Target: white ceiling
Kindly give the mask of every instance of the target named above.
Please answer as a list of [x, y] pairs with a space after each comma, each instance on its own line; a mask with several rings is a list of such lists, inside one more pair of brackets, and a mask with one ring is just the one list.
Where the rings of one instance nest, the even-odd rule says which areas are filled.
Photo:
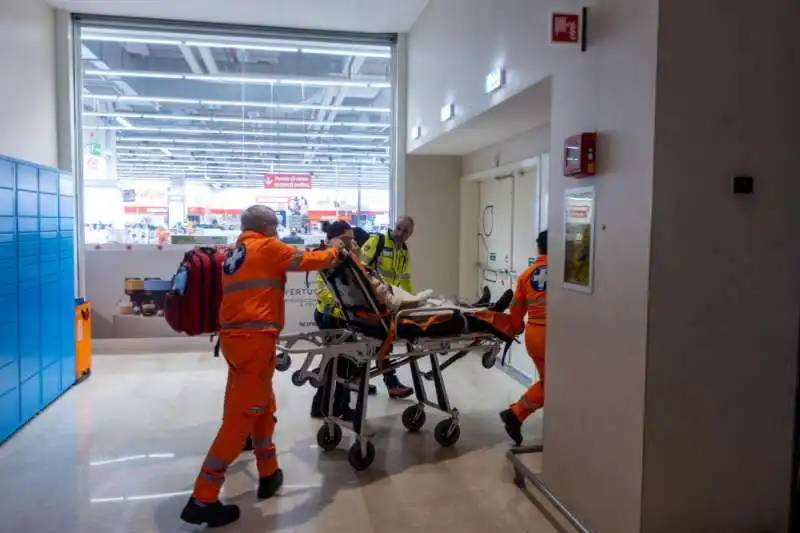
[[54, 7], [78, 13], [210, 22], [343, 31], [384, 33], [407, 32], [425, 8], [429, 0], [178, 0], [48, 0]]
[[411, 151], [415, 154], [442, 155], [465, 155], [500, 142], [548, 123], [550, 119], [551, 107], [551, 79], [547, 78], [541, 82], [522, 91], [464, 123], [459, 125]]

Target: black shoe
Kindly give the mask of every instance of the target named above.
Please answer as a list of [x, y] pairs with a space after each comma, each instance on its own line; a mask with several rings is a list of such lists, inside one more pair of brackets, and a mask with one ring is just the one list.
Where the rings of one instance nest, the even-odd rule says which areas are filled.
[[211, 503], [205, 504], [198, 502], [191, 498], [181, 513], [180, 518], [187, 523], [195, 525], [207, 524], [209, 528], [221, 527], [232, 523], [238, 520], [240, 516], [240, 511], [238, 506], [234, 505], [224, 505], [218, 501]]
[[258, 498], [262, 500], [271, 498], [283, 484], [283, 472], [279, 467], [275, 473], [270, 476], [260, 478], [257, 494]]
[[324, 414], [322, 408], [322, 393], [320, 388], [313, 398], [311, 407], [310, 417], [314, 419], [320, 419], [324, 417]]
[[506, 410], [501, 412], [499, 416], [504, 424], [506, 432], [508, 435], [514, 442], [516, 446], [520, 446], [523, 440], [522, 433], [521, 434], [522, 423], [510, 408]]
[[504, 312], [509, 306], [513, 298], [513, 290], [508, 289], [489, 309], [496, 312]]
[[377, 387], [374, 385], [369, 385], [368, 388], [368, 395], [373, 396], [377, 395]]
[[473, 307], [482, 307], [486, 306], [490, 303], [491, 299], [491, 293], [488, 287], [484, 285], [481, 297], [474, 305]]

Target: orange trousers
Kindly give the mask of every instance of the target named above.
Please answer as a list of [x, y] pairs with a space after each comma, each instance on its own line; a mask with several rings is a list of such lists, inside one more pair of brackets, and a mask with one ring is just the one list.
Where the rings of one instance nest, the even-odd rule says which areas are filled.
[[222, 424], [202, 466], [194, 488], [193, 497], [197, 502], [210, 503], [218, 500], [228, 466], [239, 456], [248, 436], [252, 437], [260, 478], [274, 474], [278, 467], [275, 447], [272, 439], [275, 425], [276, 405], [272, 381], [276, 363], [276, 346], [277, 334], [265, 332], [246, 335], [220, 337], [221, 349], [228, 364], [228, 374]]
[[537, 410], [544, 406], [545, 366], [546, 327], [542, 325], [528, 324], [525, 330], [525, 343], [527, 352], [535, 364], [538, 374], [538, 379], [511, 408], [514, 413], [519, 420], [523, 421]]

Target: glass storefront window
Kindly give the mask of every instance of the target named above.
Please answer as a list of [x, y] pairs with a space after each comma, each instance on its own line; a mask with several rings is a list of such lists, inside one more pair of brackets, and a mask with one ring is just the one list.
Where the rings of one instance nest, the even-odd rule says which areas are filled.
[[275, 208], [281, 221], [280, 234], [287, 241], [315, 243], [321, 239], [320, 225], [323, 220], [346, 219], [371, 231], [389, 225], [390, 185], [393, 124], [392, 45], [389, 41], [348, 43], [321, 39], [313, 34], [284, 37], [205, 33], [197, 29], [175, 30], [84, 22], [79, 31], [82, 68], [82, 136], [85, 238], [87, 243], [165, 244], [207, 240], [230, 241], [238, 234], [241, 210], [257, 202]]

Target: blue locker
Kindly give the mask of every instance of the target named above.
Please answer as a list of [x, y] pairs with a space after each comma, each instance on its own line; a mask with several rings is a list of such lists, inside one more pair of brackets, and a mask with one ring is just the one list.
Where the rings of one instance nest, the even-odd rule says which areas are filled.
[[29, 421], [42, 409], [41, 378], [41, 373], [37, 372], [36, 374], [23, 381], [20, 386], [20, 423], [24, 424]]
[[14, 162], [9, 161], [0, 158], [0, 188], [5, 188], [15, 190], [16, 188], [16, 166]]
[[38, 168], [35, 166], [18, 162], [16, 175], [17, 177], [17, 183], [16, 187], [18, 191], [31, 191], [35, 192], [39, 191]]
[[0, 443], [55, 399], [74, 382], [74, 215], [74, 179], [56, 170], [6, 158], [0, 157], [0, 301], [12, 307], [0, 316]]
[[[16, 390], [19, 384], [19, 364], [16, 351], [18, 351], [16, 345], [8, 345], [4, 342], [2, 347], [0, 347], [0, 394], [4, 394], [9, 391]], [[0, 324], [0, 332], [8, 332], [11, 328], [11, 323]]]
[[46, 406], [55, 400], [62, 393], [61, 383], [62, 379], [61, 368], [61, 360], [57, 359], [48, 366], [42, 370], [42, 401], [43, 407]]
[[20, 395], [16, 387], [4, 393], [0, 393], [0, 442], [2, 442], [18, 429], [21, 424], [20, 409]]

